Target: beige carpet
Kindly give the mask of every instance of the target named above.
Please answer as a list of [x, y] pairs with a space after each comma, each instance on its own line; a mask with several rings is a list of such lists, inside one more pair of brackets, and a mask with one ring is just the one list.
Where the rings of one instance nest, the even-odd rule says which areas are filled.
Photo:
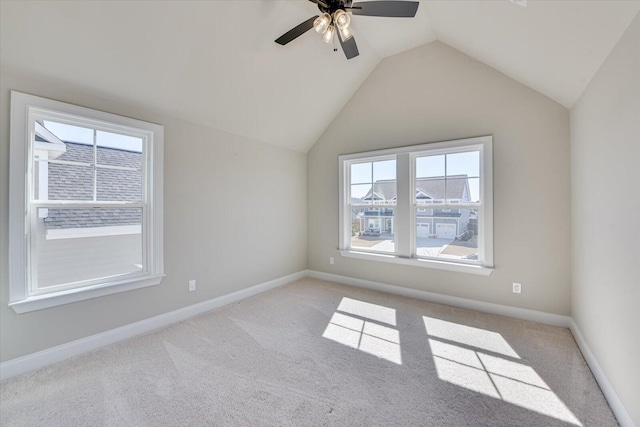
[[309, 279], [305, 279], [157, 332], [120, 343], [4, 382], [0, 386], [0, 425], [76, 426], [301, 425], [543, 426], [562, 425], [605, 426], [616, 425], [616, 421], [568, 330]]

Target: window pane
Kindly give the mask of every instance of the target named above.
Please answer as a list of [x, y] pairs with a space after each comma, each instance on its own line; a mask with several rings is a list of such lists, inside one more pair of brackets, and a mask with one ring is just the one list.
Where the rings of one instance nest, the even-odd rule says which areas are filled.
[[97, 131], [96, 141], [97, 151], [97, 164], [102, 165], [107, 165], [131, 168], [135, 170], [142, 170], [142, 139], [140, 138], [127, 136], [109, 132]]
[[93, 145], [86, 144], [80, 143], [64, 143], [64, 152], [54, 159], [68, 162], [83, 163], [89, 165], [94, 165], [94, 150]]
[[351, 203], [363, 203], [367, 201], [372, 201], [372, 191], [371, 193], [372, 185], [370, 184], [358, 184], [356, 185], [351, 185]]
[[424, 257], [433, 257], [456, 260], [478, 260], [478, 222], [476, 210], [462, 209], [453, 209], [446, 211], [438, 210], [416, 209], [416, 255]]
[[468, 180], [466, 176], [462, 175], [456, 175], [452, 176], [447, 176], [446, 183], [446, 187], [447, 203], [454, 203], [469, 202], [469, 192]]
[[416, 180], [416, 203], [421, 205], [426, 204], [443, 203], [445, 196], [445, 179], [442, 177], [425, 177], [421, 178], [419, 176]]
[[97, 168], [97, 201], [129, 201], [133, 202], [142, 201], [142, 175], [141, 171], [103, 168]]
[[416, 158], [416, 177], [420, 178], [431, 177], [445, 177], [445, 155], [437, 155], [435, 156], [425, 156]]
[[37, 214], [35, 236], [35, 261], [37, 265], [34, 271], [34, 286], [38, 289], [48, 288], [59, 285], [67, 285], [74, 287], [74, 282], [79, 282], [122, 275], [142, 271], [142, 209], [137, 208], [127, 209], [45, 209], [39, 208]]
[[386, 160], [384, 161], [378, 161], [373, 163], [373, 181], [375, 182], [391, 180], [396, 181], [396, 160]]
[[480, 201], [480, 179], [478, 178], [472, 178], [468, 180], [470, 195], [469, 200], [472, 202], [479, 203]]
[[[46, 120], [41, 123], [45, 126], [44, 127], [59, 139], [64, 142], [68, 142], [93, 145], [93, 130], [88, 128], [70, 125]], [[36, 136], [37, 141], [38, 139], [49, 140], [46, 135]]]
[[381, 252], [395, 252], [395, 220], [394, 216], [395, 210], [387, 207], [366, 207], [368, 208], [352, 209], [351, 213], [352, 225], [352, 229], [351, 248], [369, 250]]
[[[478, 186], [479, 178], [479, 151], [450, 154], [446, 155], [447, 175], [447, 199], [467, 203], [473, 201], [479, 201]], [[473, 196], [471, 189], [472, 179], [475, 186]], [[475, 195], [475, 199], [471, 198]]]
[[371, 183], [372, 179], [372, 165], [370, 161], [366, 163], [351, 164], [351, 184]]
[[449, 154], [446, 156], [447, 168], [447, 176], [458, 175], [465, 175], [469, 177], [479, 177], [479, 151], [473, 151], [461, 153]]
[[39, 201], [50, 200], [77, 200], [82, 201], [93, 200], [93, 192], [94, 174], [93, 167], [87, 166], [70, 165], [36, 161], [34, 164], [34, 174], [33, 178], [34, 188], [34, 198]]
[[391, 204], [395, 205], [396, 203], [397, 190], [396, 189], [396, 181], [395, 180], [391, 181], [386, 181], [374, 183], [374, 203], [382, 204], [387, 205]]

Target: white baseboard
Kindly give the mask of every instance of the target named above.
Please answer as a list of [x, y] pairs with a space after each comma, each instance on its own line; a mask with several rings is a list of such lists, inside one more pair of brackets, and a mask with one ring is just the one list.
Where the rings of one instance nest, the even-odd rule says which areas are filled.
[[0, 364], [0, 381], [65, 360], [72, 357], [179, 322], [221, 307], [250, 297], [305, 277], [310, 277], [344, 284], [437, 303], [551, 325], [570, 328], [575, 340], [618, 421], [622, 427], [635, 427], [631, 418], [584, 339], [576, 324], [570, 317], [532, 310], [473, 300], [360, 279], [311, 270], [304, 270], [235, 292], [111, 330], [5, 362]]
[[378, 282], [338, 275], [312, 270], [308, 270], [308, 276], [323, 280], [331, 281], [353, 286], [375, 290], [392, 294], [429, 301], [431, 302], [463, 308], [487, 313], [494, 314], [556, 326], [569, 328], [570, 324], [570, 317], [550, 313], [515, 307], [451, 296], [420, 290], [402, 287]]
[[244, 289], [199, 303], [107, 331], [18, 358], [4, 362], [0, 364], [0, 381], [13, 377], [17, 375], [41, 368], [122, 340], [128, 339], [190, 318], [212, 310], [250, 297], [302, 278], [307, 276], [307, 271], [303, 270], [289, 275], [278, 278]]
[[621, 427], [635, 427], [634, 423], [619, 397], [610, 383], [584, 338], [576, 323], [571, 318], [570, 325], [570, 329], [574, 337], [577, 344], [611, 408]]

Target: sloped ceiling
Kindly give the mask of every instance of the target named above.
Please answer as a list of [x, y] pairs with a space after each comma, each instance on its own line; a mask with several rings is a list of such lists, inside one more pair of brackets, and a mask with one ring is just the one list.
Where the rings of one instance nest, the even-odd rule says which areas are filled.
[[572, 107], [640, 9], [640, 2], [636, 1], [558, 0], [553, 1], [529, 0], [525, 8], [506, 1], [428, 2], [427, 7], [435, 31], [439, 40], [494, 68], [549, 97], [568, 108]]
[[525, 8], [505, 0], [463, 1], [422, 1], [415, 19], [353, 17], [352, 22], [361, 55], [350, 61], [320, 40], [313, 30], [285, 47], [273, 43], [276, 37], [318, 12], [314, 4], [303, 0], [283, 1], [266, 0], [232, 1], [159, 1], [155, 2], [75, 1], [1, 1], [0, 67], [72, 84], [94, 94], [306, 153], [381, 59], [437, 39], [493, 67], [567, 107], [572, 106], [640, 8], [640, 1], [529, 1]]

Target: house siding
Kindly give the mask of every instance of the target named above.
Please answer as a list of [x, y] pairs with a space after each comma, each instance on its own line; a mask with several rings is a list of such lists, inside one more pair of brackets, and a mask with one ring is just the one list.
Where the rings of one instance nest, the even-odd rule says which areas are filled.
[[141, 271], [141, 266], [143, 262], [142, 253], [142, 233], [137, 233], [122, 235], [57, 239], [47, 239], [47, 231], [43, 223], [39, 222], [36, 233], [38, 265], [37, 276], [38, 288], [42, 288], [103, 277], [108, 277]]

